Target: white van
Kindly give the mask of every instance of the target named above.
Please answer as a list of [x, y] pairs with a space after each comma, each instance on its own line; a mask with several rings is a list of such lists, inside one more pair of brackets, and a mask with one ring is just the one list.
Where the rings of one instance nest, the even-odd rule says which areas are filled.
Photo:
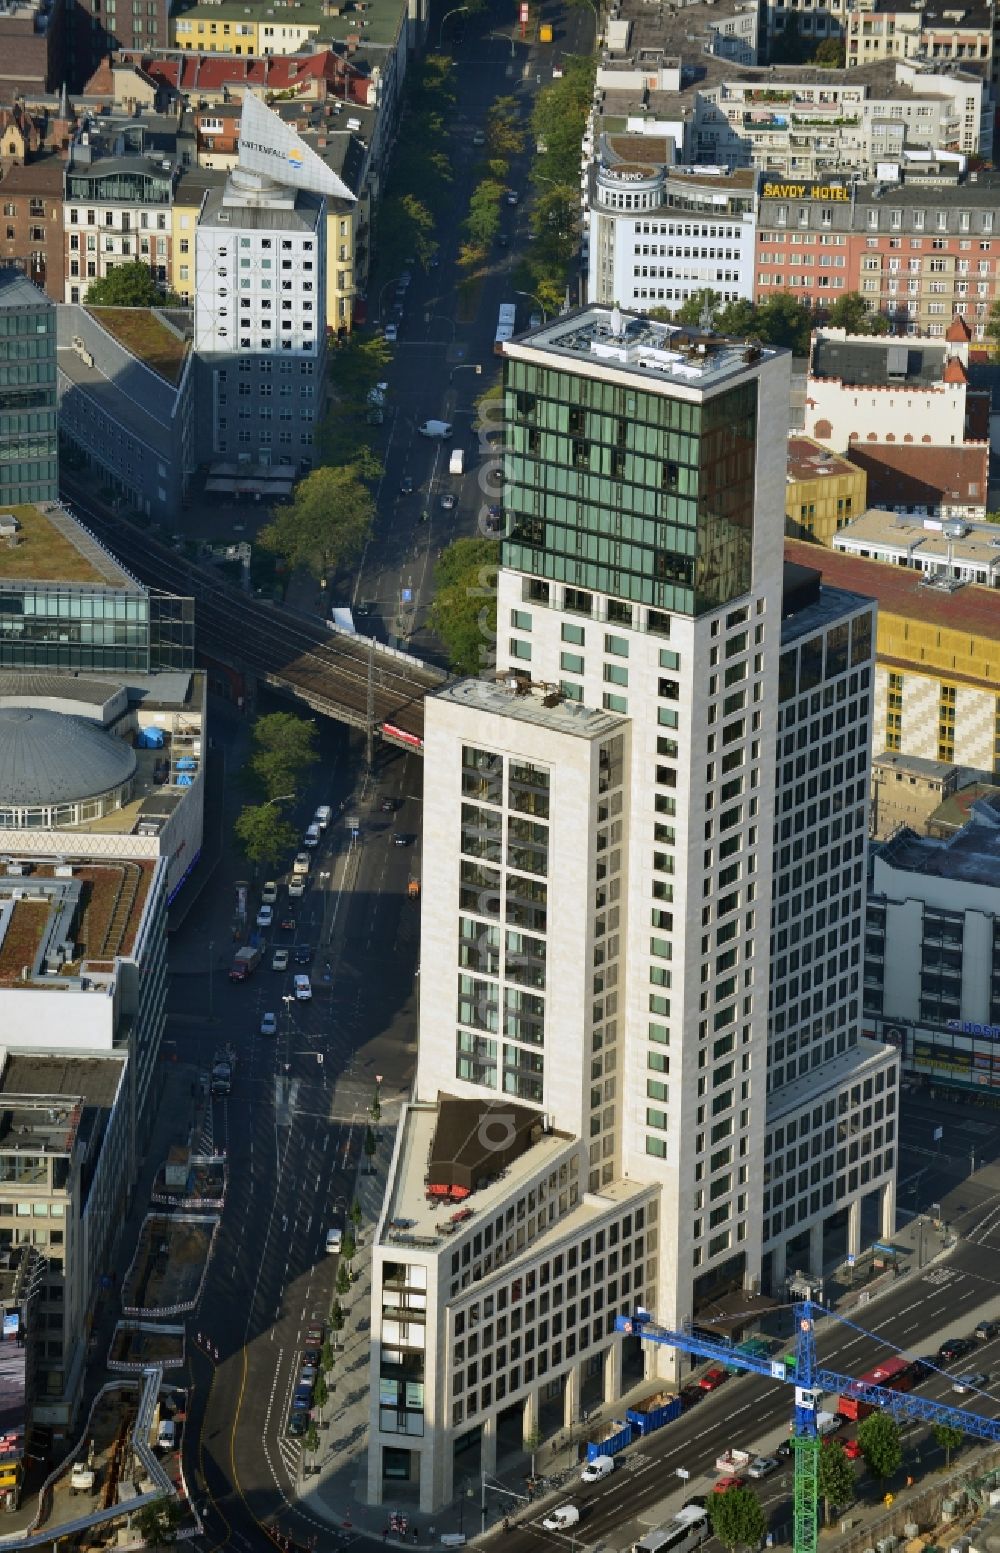
[[322, 831], [327, 830], [332, 818], [332, 808], [328, 805], [320, 805], [315, 812], [313, 823]]
[[605, 1455], [600, 1455], [586, 1463], [581, 1473], [581, 1481], [585, 1483], [598, 1482], [611, 1475], [614, 1470], [615, 1463], [612, 1457]]
[[327, 1254], [339, 1254], [342, 1247], [343, 1231], [339, 1228], [331, 1228], [327, 1230], [325, 1246]]
[[310, 864], [310, 858], [308, 852], [299, 852], [295, 857], [292, 867], [292, 874], [303, 876], [309, 874]]
[[164, 1450], [172, 1450], [176, 1444], [176, 1425], [172, 1419], [160, 1419], [157, 1436], [157, 1448]]
[[457, 447], [452, 449], [450, 456], [449, 467], [449, 474], [460, 476], [464, 473], [464, 448]]

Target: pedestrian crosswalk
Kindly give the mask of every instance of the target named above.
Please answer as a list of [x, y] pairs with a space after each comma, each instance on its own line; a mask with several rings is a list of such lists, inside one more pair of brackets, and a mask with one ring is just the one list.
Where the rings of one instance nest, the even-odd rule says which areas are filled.
[[281, 1436], [278, 1442], [278, 1450], [284, 1465], [292, 1482], [296, 1483], [298, 1479], [302, 1453], [302, 1447], [298, 1442]]

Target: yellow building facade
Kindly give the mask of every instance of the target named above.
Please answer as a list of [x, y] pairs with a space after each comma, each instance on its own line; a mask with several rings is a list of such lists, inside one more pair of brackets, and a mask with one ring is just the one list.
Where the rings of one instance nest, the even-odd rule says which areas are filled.
[[306, 47], [319, 33], [319, 21], [283, 16], [279, 20], [274, 12], [250, 7], [250, 15], [243, 7], [195, 4], [174, 10], [169, 20], [170, 47], [200, 53], [222, 53], [257, 58], [269, 54], [292, 54]]
[[788, 441], [788, 462], [786, 478], [786, 535], [791, 538], [811, 540], [829, 546], [836, 532], [864, 512], [867, 505], [867, 473], [839, 455], [831, 452], [814, 439], [793, 434]]

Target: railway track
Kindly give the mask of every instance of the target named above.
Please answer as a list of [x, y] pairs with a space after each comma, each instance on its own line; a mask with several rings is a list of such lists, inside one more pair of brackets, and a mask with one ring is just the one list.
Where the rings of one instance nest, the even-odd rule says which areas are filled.
[[164, 592], [194, 597], [196, 604], [195, 628], [199, 648], [208, 655], [243, 666], [274, 686], [291, 690], [316, 710], [357, 727], [367, 726], [369, 655], [373, 655], [374, 717], [385, 737], [412, 749], [423, 736], [423, 703], [425, 696], [445, 682], [445, 673], [414, 661], [411, 667], [376, 643], [372, 653], [368, 640], [335, 635], [283, 608], [261, 603], [185, 559], [121, 517], [102, 511], [72, 489], [66, 491], [74, 512], [93, 534], [140, 582]]

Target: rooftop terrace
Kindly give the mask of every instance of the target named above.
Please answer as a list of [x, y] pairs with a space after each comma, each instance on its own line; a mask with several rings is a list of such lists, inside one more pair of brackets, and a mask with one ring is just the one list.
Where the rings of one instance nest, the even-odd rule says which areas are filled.
[[875, 855], [887, 865], [897, 870], [987, 887], [995, 889], [1000, 875], [1000, 815], [988, 798], [981, 801], [966, 825], [944, 840], [917, 835], [909, 830], [902, 830]]
[[614, 367], [646, 381], [649, 386], [683, 388], [705, 392], [713, 390], [762, 359], [773, 357], [778, 352], [693, 329], [662, 323], [641, 315], [628, 315], [615, 308], [590, 306], [553, 319], [504, 347], [515, 358], [523, 348], [584, 366], [601, 375]]
[[151, 862], [123, 861], [119, 862], [72, 864], [72, 877], [56, 876], [55, 865], [33, 864], [28, 876], [0, 876], [0, 987], [81, 989], [106, 981], [113, 976], [115, 956], [128, 956], [134, 944], [155, 867]]
[[43, 508], [33, 505], [20, 505], [7, 509], [17, 521], [16, 542], [0, 538], [0, 580], [7, 582], [61, 582], [140, 591], [137, 583], [124, 572], [107, 552], [60, 507], [52, 504]]
[[437, 699], [485, 712], [547, 727], [554, 731], [589, 738], [600, 737], [613, 731], [623, 721], [617, 714], [586, 708], [582, 704], [567, 701], [556, 691], [547, 686], [533, 686], [528, 679], [512, 675], [510, 682], [469, 678], [449, 684], [438, 693]]

